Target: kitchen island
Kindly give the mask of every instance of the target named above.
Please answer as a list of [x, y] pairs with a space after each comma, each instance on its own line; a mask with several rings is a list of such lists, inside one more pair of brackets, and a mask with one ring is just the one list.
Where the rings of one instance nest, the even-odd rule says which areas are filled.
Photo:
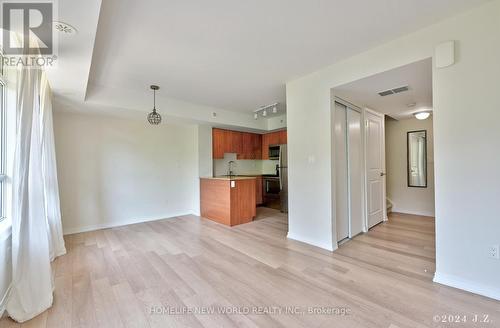
[[206, 178], [200, 178], [200, 200], [201, 216], [219, 223], [230, 226], [233, 226], [250, 222], [256, 217], [256, 177], [208, 177]]

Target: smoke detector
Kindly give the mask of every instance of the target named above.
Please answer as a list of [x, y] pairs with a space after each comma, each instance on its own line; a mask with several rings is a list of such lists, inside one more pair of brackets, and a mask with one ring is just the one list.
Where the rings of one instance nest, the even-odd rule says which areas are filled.
[[75, 35], [77, 32], [76, 28], [67, 23], [58, 21], [54, 21], [53, 24], [54, 29], [66, 35]]

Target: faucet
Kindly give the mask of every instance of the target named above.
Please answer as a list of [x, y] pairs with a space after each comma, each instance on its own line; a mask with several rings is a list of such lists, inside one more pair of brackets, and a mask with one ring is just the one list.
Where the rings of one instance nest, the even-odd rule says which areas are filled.
[[234, 174], [233, 168], [233, 164], [237, 164], [236, 163], [235, 161], [229, 161], [228, 164], [228, 176], [233, 176]]

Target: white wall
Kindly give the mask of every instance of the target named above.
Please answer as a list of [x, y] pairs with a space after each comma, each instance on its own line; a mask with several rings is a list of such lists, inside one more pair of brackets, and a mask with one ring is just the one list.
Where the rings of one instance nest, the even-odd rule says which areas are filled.
[[154, 219], [166, 218], [196, 212], [198, 206], [198, 130], [196, 126], [188, 126], [165, 124], [151, 126], [144, 120], [140, 121], [108, 117], [100, 115], [75, 114], [56, 112], [54, 119], [56, 149], [63, 227], [65, 233], [69, 233]]
[[[387, 196], [393, 203], [393, 211], [396, 212], [428, 216], [435, 216], [434, 183], [434, 174], [433, 121], [432, 116], [426, 120], [418, 120], [414, 118], [400, 120], [398, 121], [390, 119], [386, 120], [385, 130], [386, 134], [386, 157], [387, 189]], [[407, 178], [407, 131], [427, 130], [427, 188], [414, 188], [408, 187]]]
[[452, 67], [433, 71], [436, 202], [436, 242], [437, 270], [435, 279], [443, 283], [474, 291], [500, 299], [500, 261], [487, 258], [487, 246], [500, 243], [500, 203], [497, 198], [500, 193], [500, 151], [500, 107], [498, 93], [500, 46], [500, 0], [495, 0], [473, 10], [350, 58], [287, 84], [287, 107], [289, 158], [289, 232], [291, 237], [327, 248], [334, 248], [332, 236], [336, 234], [332, 222], [331, 192], [333, 183], [331, 179], [332, 166], [331, 111], [330, 89], [337, 86], [433, 56], [435, 46], [443, 41], [457, 40], [457, 63]]

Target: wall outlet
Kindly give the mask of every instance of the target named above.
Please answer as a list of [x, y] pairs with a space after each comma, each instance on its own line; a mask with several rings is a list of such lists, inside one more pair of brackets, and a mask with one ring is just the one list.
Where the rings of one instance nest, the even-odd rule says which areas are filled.
[[496, 259], [499, 260], [500, 258], [499, 247], [500, 249], [499, 245], [491, 245], [488, 249], [488, 257], [492, 259]]

